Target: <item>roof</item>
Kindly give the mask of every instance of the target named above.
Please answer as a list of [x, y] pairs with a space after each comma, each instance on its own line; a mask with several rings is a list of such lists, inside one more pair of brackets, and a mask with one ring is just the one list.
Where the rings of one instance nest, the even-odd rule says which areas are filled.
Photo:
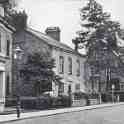
[[74, 53], [83, 57], [85, 56], [81, 54], [76, 52], [76, 51], [67, 45], [61, 42], [56, 40], [45, 34], [41, 32], [35, 30], [31, 28], [26, 28], [26, 31], [30, 33], [43, 40], [49, 45], [54, 47], [59, 48], [65, 51], [69, 52]]

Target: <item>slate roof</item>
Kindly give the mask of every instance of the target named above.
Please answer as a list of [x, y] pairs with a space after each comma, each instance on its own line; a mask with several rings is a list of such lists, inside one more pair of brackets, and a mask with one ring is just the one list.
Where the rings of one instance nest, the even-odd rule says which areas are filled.
[[30, 33], [43, 40], [49, 45], [54, 47], [59, 48], [65, 51], [69, 52], [74, 53], [83, 57], [85, 56], [81, 54], [76, 52], [76, 51], [67, 45], [59, 41], [55, 40], [49, 36], [41, 32], [35, 30], [31, 28], [26, 28], [26, 31]]

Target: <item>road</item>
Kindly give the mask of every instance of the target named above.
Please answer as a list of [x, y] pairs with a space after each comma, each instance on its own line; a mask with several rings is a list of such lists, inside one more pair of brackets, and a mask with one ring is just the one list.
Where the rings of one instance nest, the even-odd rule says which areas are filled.
[[[52, 110], [36, 112], [24, 113], [22, 114], [20, 119], [18, 119], [16, 118], [16, 114], [6, 115], [0, 115], [0, 124], [2, 124], [2, 122], [3, 120], [4, 122], [4, 124], [46, 124], [44, 123], [49, 124], [124, 124], [124, 103], [120, 103], [122, 104], [112, 104], [91, 106], [74, 108], [68, 108], [56, 110]], [[9, 122], [5, 122], [6, 121], [8, 121]], [[13, 120], [15, 121], [12, 121]]]

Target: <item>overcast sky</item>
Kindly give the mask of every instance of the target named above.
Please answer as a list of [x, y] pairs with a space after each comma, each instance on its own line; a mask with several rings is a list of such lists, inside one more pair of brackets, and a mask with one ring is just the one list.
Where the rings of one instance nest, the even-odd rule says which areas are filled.
[[[28, 22], [29, 26], [42, 32], [44, 32], [45, 29], [50, 26], [59, 26], [61, 30], [61, 42], [63, 42], [71, 46], [72, 46], [71, 41], [73, 37], [74, 39], [75, 33], [75, 32], [79, 30], [80, 28], [80, 14], [79, 9], [84, 6], [84, 1], [87, 1], [85, 0], [21, 0], [20, 5], [19, 3], [20, 8], [24, 8], [25, 9], [29, 16], [29, 18]], [[109, 12], [111, 13], [113, 19], [116, 20], [120, 21], [121, 24], [124, 24], [124, 13], [123, 15], [124, 7], [124, 0], [97, 0], [98, 2], [102, 4], [104, 9]]]

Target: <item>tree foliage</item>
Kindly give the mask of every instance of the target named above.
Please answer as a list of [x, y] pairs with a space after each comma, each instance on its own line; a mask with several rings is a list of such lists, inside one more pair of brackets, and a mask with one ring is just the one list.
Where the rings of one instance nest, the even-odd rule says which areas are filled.
[[25, 81], [28, 82], [36, 84], [38, 84], [38, 86], [39, 86], [41, 90], [38, 92], [42, 92], [41, 93], [45, 90], [50, 90], [50, 88], [53, 80], [55, 83], [59, 83], [61, 79], [59, 76], [54, 73], [53, 69], [55, 66], [54, 59], [47, 59], [41, 54], [37, 52], [36, 52], [31, 54], [29, 54], [27, 58], [27, 60], [24, 64], [22, 69], [21, 70], [21, 74], [22, 74]]
[[114, 21], [111, 20], [111, 17], [109, 13], [103, 11], [103, 9], [101, 5], [94, 0], [88, 0], [88, 1], [87, 5], [82, 8], [81, 11], [81, 23], [82, 29], [83, 30], [79, 31], [79, 35], [77, 39], [78, 40], [73, 41], [74, 44], [83, 44], [83, 48], [85, 46], [86, 50], [87, 48], [88, 53], [94, 49], [98, 49], [101, 45], [103, 49], [105, 47], [111, 49], [115, 49], [117, 48], [117, 44], [116, 33], [117, 35], [120, 31], [120, 24], [118, 22]]

